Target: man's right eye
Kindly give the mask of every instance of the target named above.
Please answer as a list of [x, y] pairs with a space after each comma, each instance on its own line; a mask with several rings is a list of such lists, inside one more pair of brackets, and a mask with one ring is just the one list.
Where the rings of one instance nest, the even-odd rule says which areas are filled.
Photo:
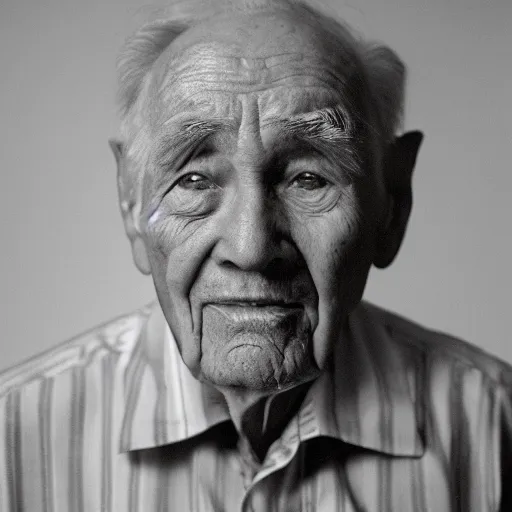
[[203, 175], [198, 173], [188, 173], [179, 179], [176, 185], [183, 189], [194, 190], [205, 190], [215, 188], [215, 185], [210, 179]]

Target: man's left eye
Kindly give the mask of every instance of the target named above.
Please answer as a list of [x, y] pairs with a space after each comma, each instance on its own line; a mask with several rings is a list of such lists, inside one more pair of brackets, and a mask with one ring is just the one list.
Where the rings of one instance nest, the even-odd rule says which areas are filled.
[[192, 190], [205, 190], [215, 188], [215, 186], [211, 180], [207, 177], [202, 174], [193, 172], [185, 175], [181, 177], [177, 184], [180, 188]]
[[293, 185], [306, 190], [314, 190], [325, 187], [329, 183], [325, 179], [318, 175], [310, 172], [303, 172], [294, 178], [292, 182]]

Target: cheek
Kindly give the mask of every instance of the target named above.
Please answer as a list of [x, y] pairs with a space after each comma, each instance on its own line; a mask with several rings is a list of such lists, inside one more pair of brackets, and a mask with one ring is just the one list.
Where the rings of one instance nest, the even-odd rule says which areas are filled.
[[370, 238], [354, 191], [349, 187], [335, 207], [325, 214], [317, 216], [312, 215], [305, 218], [297, 216], [293, 217], [293, 237], [296, 241], [305, 259], [320, 297], [337, 295], [345, 280], [351, 279], [353, 272], [368, 261], [370, 252], [368, 242]]
[[211, 231], [206, 220], [178, 218], [165, 214], [161, 209], [157, 214], [153, 214], [145, 232], [145, 239], [151, 266], [153, 280], [162, 309], [179, 347], [183, 360], [193, 374], [197, 374], [200, 348], [189, 298], [189, 293], [201, 266], [210, 249], [211, 243]]
[[205, 251], [205, 247], [208, 243], [208, 227], [205, 219], [201, 219], [171, 215], [165, 211], [165, 207], [161, 206], [149, 219], [145, 235], [146, 242], [152, 263], [152, 270], [157, 272], [160, 278], [163, 271], [168, 275], [170, 291], [175, 288], [182, 289], [187, 278], [191, 273], [191, 269]]
[[319, 368], [325, 368], [334, 344], [340, 339], [345, 318], [361, 299], [372, 258], [372, 235], [365, 222], [354, 196], [346, 197], [326, 215], [311, 217], [295, 223], [294, 236], [306, 261], [318, 295], [318, 324], [313, 335], [313, 349], [315, 361]]
[[167, 256], [184, 242], [190, 235], [190, 230], [191, 224], [190, 219], [170, 215], [163, 203], [149, 218], [146, 231], [146, 236], [150, 246], [154, 252], [158, 252], [163, 255]]

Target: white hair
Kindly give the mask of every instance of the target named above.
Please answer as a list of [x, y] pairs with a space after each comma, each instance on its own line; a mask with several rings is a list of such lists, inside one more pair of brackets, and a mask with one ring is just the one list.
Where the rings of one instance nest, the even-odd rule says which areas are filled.
[[325, 8], [313, 6], [311, 0], [174, 0], [169, 6], [160, 12], [158, 18], [145, 24], [123, 46], [118, 59], [118, 100], [121, 118], [121, 134], [130, 158], [137, 163], [137, 167], [147, 165], [148, 142], [147, 124], [144, 114], [152, 67], [157, 59], [176, 37], [189, 28], [218, 14], [229, 12], [254, 12], [259, 10], [278, 9], [290, 10], [317, 23], [324, 30], [335, 36], [345, 47], [350, 49], [357, 60], [362, 76], [366, 106], [366, 123], [376, 136], [375, 144], [380, 149], [378, 159], [384, 149], [394, 138], [401, 125], [403, 110], [406, 69], [403, 63], [394, 51], [383, 45], [365, 41], [360, 37], [355, 35], [351, 29], [333, 13], [326, 14]]

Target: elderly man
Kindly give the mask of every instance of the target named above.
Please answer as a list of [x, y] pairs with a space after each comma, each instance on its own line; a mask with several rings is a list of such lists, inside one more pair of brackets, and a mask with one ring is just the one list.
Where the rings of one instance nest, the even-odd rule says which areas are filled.
[[187, 2], [175, 16], [145, 26], [127, 43], [120, 60], [121, 139], [110, 143], [117, 159], [121, 210], [137, 268], [153, 278], [159, 303], [116, 320], [0, 376], [0, 511], [168, 511], [468, 511], [489, 512], [511, 510], [512, 372], [508, 366], [462, 342], [425, 329], [360, 301], [369, 269], [389, 266], [401, 244], [411, 207], [411, 175], [422, 136], [416, 131], [397, 136], [403, 100], [404, 66], [390, 49], [357, 40], [343, 25], [299, 2], [270, 0], [240, 4]]

